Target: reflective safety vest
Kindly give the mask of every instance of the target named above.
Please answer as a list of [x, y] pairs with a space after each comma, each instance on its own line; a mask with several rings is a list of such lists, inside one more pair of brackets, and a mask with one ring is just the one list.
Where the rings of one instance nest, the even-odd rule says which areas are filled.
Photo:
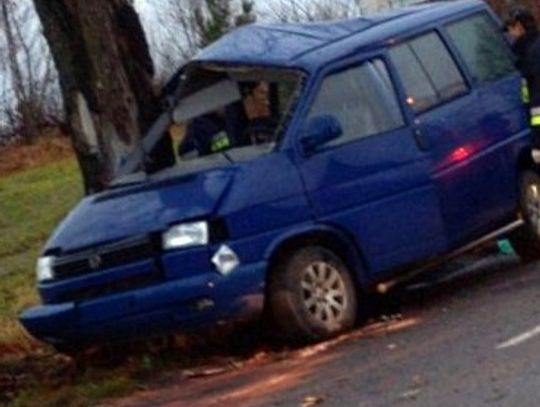
[[522, 79], [521, 88], [521, 94], [522, 102], [525, 104], [529, 104], [530, 102], [530, 96], [528, 84], [526, 79], [524, 78]]
[[535, 145], [540, 146], [540, 52], [540, 37], [536, 30], [529, 30], [527, 33], [516, 41], [513, 48], [517, 58], [516, 65], [524, 78], [521, 87], [521, 97], [523, 102], [528, 105], [530, 112], [530, 124], [532, 127], [535, 139]]
[[227, 134], [225, 131], [222, 131], [212, 137], [210, 149], [211, 149], [211, 152], [218, 152], [226, 149], [230, 147], [231, 143]]
[[[540, 107], [536, 106], [530, 106], [530, 124], [532, 127], [536, 127], [540, 128]], [[524, 104], [530, 104], [530, 96], [528, 84], [526, 79], [522, 79], [521, 92], [521, 97]]]
[[530, 109], [531, 119], [531, 126], [534, 127], [539, 127], [540, 129], [540, 107], [533, 107]]

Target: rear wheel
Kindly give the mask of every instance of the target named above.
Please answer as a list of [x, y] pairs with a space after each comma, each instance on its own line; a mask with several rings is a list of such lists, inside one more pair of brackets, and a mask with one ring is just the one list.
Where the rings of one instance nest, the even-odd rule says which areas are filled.
[[526, 261], [530, 261], [540, 259], [540, 178], [534, 171], [525, 171], [522, 175], [520, 181], [520, 210], [525, 224], [511, 235], [510, 239], [515, 250], [520, 257]]
[[296, 342], [303, 342], [316, 341], [332, 337], [352, 328], [355, 323], [357, 311], [357, 298], [355, 286], [349, 271], [341, 259], [331, 251], [323, 247], [312, 246], [297, 250], [286, 258], [272, 273], [269, 284], [269, 306], [273, 321], [281, 333], [289, 340]]

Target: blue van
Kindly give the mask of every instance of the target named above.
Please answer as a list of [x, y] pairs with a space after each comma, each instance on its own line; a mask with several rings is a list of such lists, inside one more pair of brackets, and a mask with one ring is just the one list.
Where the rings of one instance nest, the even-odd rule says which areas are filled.
[[238, 29], [209, 47], [179, 71], [167, 87], [170, 108], [159, 121], [181, 133], [174, 166], [145, 172], [146, 152], [167, 132], [153, 130], [135, 157], [137, 170], [119, 177], [107, 191], [84, 198], [50, 237], [37, 266], [38, 287], [44, 304], [24, 311], [20, 320], [31, 334], [61, 349], [93, 343], [206, 327], [224, 322], [268, 316], [283, 335], [296, 340], [321, 340], [352, 328], [368, 291], [391, 285], [399, 275], [501, 235], [510, 235], [518, 253], [529, 260], [540, 255], [540, 181], [531, 159], [527, 111], [520, 98], [521, 77], [514, 67], [513, 57], [492, 11], [481, 0], [465, 0], [413, 7], [343, 22], [300, 24], [257, 24]]

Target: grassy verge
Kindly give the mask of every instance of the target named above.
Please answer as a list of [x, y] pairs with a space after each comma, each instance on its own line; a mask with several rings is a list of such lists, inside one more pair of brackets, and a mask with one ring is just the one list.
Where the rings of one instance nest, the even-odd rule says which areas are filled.
[[34, 271], [36, 260], [45, 241], [53, 229], [82, 196], [82, 185], [77, 164], [74, 159], [65, 159], [28, 170], [0, 177], [0, 404], [5, 403], [10, 406], [87, 406], [103, 398], [123, 395], [137, 387], [133, 376], [140, 373], [144, 363], [137, 360], [118, 364], [111, 368], [110, 361], [100, 360], [93, 364], [80, 363], [54, 353], [50, 348], [30, 337], [18, 322], [20, 310], [40, 302], [35, 287]]
[[80, 177], [76, 162], [72, 158], [34, 169], [0, 178], [0, 327], [0, 359], [8, 350], [11, 355], [20, 352], [26, 353], [36, 348], [36, 343], [29, 338], [17, 323], [17, 315], [24, 308], [38, 302], [34, 281], [35, 261], [46, 238], [54, 227], [82, 195]]

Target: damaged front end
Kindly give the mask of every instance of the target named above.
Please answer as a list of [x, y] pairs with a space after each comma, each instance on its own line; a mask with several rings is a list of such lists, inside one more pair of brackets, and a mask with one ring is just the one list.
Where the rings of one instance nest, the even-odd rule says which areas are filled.
[[[252, 202], [302, 192], [299, 184], [291, 184], [289, 193], [279, 177], [268, 187], [260, 186], [265, 193], [252, 194], [254, 177], [261, 179], [282, 162], [292, 166], [285, 157], [271, 155], [277, 149], [302, 83], [302, 75], [288, 70], [207, 65], [191, 67], [178, 86], [178, 99], [171, 110], [170, 124], [181, 130], [176, 140], [175, 165], [149, 174], [126, 174], [115, 181], [109, 190], [84, 199], [59, 226], [47, 244], [37, 266], [38, 287], [44, 303], [21, 313], [20, 321], [32, 335], [62, 349], [111, 341], [121, 341], [173, 331], [202, 328], [224, 320], [249, 318], [262, 312], [266, 263], [260, 246], [258, 254], [246, 243], [245, 220], [237, 214], [256, 205]], [[260, 95], [268, 98], [266, 107], [255, 109], [253, 105]], [[142, 150], [151, 151], [153, 141], [151, 136]], [[163, 132], [162, 137], [169, 137], [171, 132]]]

